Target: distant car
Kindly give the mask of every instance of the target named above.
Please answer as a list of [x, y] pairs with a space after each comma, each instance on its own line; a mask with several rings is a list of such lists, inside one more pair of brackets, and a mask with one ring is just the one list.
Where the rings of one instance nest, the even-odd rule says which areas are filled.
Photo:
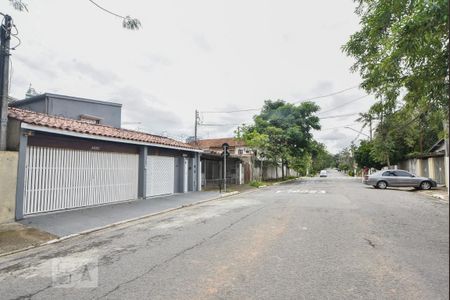
[[321, 170], [319, 176], [322, 177], [327, 177], [327, 171], [325, 170]]
[[390, 187], [413, 187], [417, 189], [429, 190], [430, 189], [437, 186], [437, 182], [430, 178], [422, 177], [415, 176], [415, 175], [403, 170], [396, 170], [391, 169], [380, 171], [368, 176], [366, 175], [364, 178], [363, 183], [367, 184], [379, 189], [385, 189], [389, 186]]

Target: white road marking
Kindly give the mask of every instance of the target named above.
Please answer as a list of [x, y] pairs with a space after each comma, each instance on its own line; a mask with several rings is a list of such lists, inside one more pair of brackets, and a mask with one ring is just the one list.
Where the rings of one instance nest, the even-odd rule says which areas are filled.
[[[289, 193], [293, 193], [308, 194], [324, 194], [327, 192], [324, 190], [288, 190], [285, 192]], [[279, 190], [275, 192], [277, 193], [281, 193], [284, 191]]]

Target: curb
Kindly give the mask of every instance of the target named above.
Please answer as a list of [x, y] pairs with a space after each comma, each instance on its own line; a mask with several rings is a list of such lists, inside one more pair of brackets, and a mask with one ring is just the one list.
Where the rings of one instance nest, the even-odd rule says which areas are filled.
[[443, 195], [437, 194], [427, 194], [432, 197], [440, 200], [447, 203], [449, 202]]
[[[178, 210], [183, 208], [190, 207], [198, 205], [216, 200], [233, 196], [241, 193], [237, 191], [226, 193], [220, 195], [216, 197], [187, 204], [153, 213], [148, 214], [133, 218], [120, 221], [102, 226], [97, 227], [76, 233], [54, 239], [34, 246], [29, 246], [25, 248], [12, 251], [0, 254], [0, 258], [3, 257], [43, 246], [58, 243], [68, 239], [88, 234], [94, 232], [113, 227], [127, 223], [159, 215]], [[243, 193], [251, 192], [252, 191], [247, 191]]]

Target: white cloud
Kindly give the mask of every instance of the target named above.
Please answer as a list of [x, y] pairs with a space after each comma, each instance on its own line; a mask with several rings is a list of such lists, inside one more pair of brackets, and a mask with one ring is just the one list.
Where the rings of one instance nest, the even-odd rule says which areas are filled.
[[[281, 99], [293, 101], [324, 94], [356, 85], [360, 82], [359, 75], [348, 72], [352, 61], [341, 52], [341, 46], [358, 27], [358, 19], [353, 13], [355, 4], [351, 1], [246, 0], [138, 1], [108, 1], [103, 4], [113, 11], [139, 18], [144, 26], [140, 31], [129, 31], [122, 29], [120, 20], [97, 9], [87, 1], [29, 1], [29, 13], [22, 13], [12, 10], [8, 0], [0, 0], [2, 11], [12, 14], [23, 44], [12, 53], [14, 72], [12, 83], [12, 96], [22, 98], [30, 82], [38, 90], [103, 100], [116, 100], [123, 103], [124, 120], [140, 122], [142, 127], [157, 134], [163, 132], [173, 136], [193, 135], [194, 110], [206, 111], [261, 107], [265, 99]], [[254, 112], [226, 115], [203, 115], [206, 123], [238, 124], [251, 121]], [[325, 142], [334, 153], [357, 133], [341, 128], [336, 131], [340, 137], [339, 143], [326, 138], [327, 130], [314, 134], [318, 139]], [[326, 111], [363, 93], [354, 91], [315, 101]], [[235, 128], [231, 126], [199, 127], [199, 134], [204, 137], [231, 136]], [[337, 114], [365, 111], [373, 100], [365, 99], [332, 112]], [[323, 129], [353, 123], [354, 117], [323, 120]]]

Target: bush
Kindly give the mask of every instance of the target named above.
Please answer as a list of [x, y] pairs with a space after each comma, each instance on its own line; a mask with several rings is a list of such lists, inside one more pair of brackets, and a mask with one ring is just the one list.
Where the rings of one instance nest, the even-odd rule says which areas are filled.
[[251, 181], [249, 184], [250, 186], [259, 188], [260, 186], [264, 185], [264, 183], [259, 181]]
[[349, 170], [351, 171], [348, 171], [348, 175], [352, 177], [355, 175], [353, 170]]

